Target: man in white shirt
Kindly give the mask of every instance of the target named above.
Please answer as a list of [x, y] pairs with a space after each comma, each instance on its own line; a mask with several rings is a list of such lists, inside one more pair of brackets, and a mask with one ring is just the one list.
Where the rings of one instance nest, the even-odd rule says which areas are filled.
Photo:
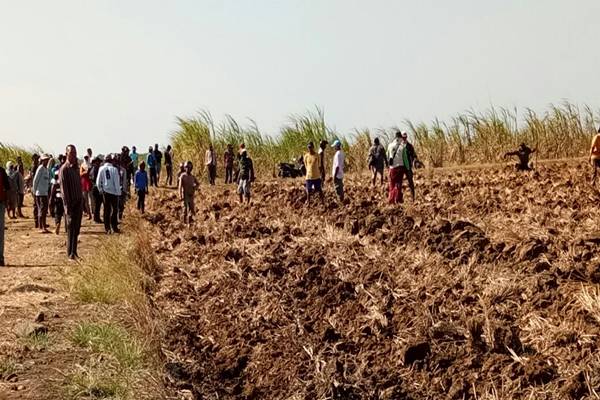
[[119, 233], [118, 222], [119, 198], [121, 195], [120, 172], [115, 165], [116, 159], [115, 155], [109, 154], [106, 158], [105, 162], [100, 168], [97, 175], [97, 187], [100, 194], [103, 198], [104, 204], [104, 223], [106, 234], [115, 233]]
[[216, 156], [213, 145], [211, 143], [209, 147], [205, 154], [205, 167], [206, 165], [210, 186], [215, 184], [216, 175], [217, 161]]
[[402, 186], [402, 182], [405, 171], [403, 156], [404, 152], [405, 143], [402, 138], [402, 131], [396, 131], [395, 140], [388, 145], [387, 155], [389, 162], [389, 186], [388, 201], [390, 204], [403, 203]]
[[343, 203], [344, 199], [344, 187], [343, 183], [344, 169], [345, 156], [341, 148], [341, 142], [336, 139], [332, 146], [336, 151], [333, 158], [332, 173], [334, 184], [335, 191], [341, 203]]
[[33, 180], [32, 191], [34, 195], [37, 208], [37, 223], [42, 233], [49, 233], [46, 223], [46, 218], [48, 210], [48, 196], [50, 188], [50, 173], [47, 167], [50, 159], [48, 155], [45, 154], [40, 157], [40, 165], [37, 169]]

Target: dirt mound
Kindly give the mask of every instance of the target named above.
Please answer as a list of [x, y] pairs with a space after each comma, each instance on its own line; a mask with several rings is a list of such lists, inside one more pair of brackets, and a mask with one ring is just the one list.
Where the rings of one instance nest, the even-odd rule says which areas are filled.
[[236, 205], [227, 190], [204, 191], [195, 224], [187, 229], [177, 218], [180, 207], [173, 195], [165, 195], [153, 203], [161, 206], [146, 218], [155, 225], [154, 244], [164, 266], [154, 300], [166, 317], [164, 345], [169, 355], [166, 370], [174, 390], [190, 390], [197, 399], [379, 399], [580, 398], [600, 388], [600, 363], [594, 356], [600, 331], [600, 292], [592, 285], [600, 280], [597, 197], [585, 183], [580, 169], [572, 166], [564, 183], [565, 171], [557, 166], [538, 170], [537, 175], [519, 174], [507, 170], [452, 173], [417, 179], [420, 201], [400, 207], [386, 206], [381, 189], [364, 191], [356, 181], [348, 180], [348, 203], [339, 206], [330, 195], [323, 204], [305, 205], [300, 181], [270, 182], [255, 185], [253, 207]]

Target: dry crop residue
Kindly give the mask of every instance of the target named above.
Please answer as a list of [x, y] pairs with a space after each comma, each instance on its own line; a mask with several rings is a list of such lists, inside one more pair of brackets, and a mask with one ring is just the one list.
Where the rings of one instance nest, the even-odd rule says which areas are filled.
[[325, 206], [303, 207], [301, 181], [270, 181], [254, 185], [254, 207], [238, 206], [232, 188], [203, 188], [196, 198], [200, 210], [194, 225], [187, 229], [177, 217], [181, 207], [173, 192], [163, 192], [146, 218], [154, 224], [153, 242], [164, 269], [153, 299], [164, 314], [167, 379], [173, 390], [202, 399], [476, 399], [492, 398], [581, 399], [600, 389], [600, 363], [597, 350], [600, 327], [600, 278], [598, 193], [586, 183], [585, 164], [558, 164], [539, 167], [537, 172], [521, 174], [503, 168], [418, 176], [418, 203], [394, 207], [386, 206], [382, 189], [363, 188], [355, 179], [346, 181], [348, 205], [336, 206], [330, 192]]

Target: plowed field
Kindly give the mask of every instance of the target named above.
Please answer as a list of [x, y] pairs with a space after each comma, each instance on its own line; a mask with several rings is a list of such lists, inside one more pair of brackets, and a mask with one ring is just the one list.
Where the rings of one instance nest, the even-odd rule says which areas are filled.
[[174, 192], [164, 192], [153, 199], [146, 218], [153, 223], [153, 243], [164, 269], [152, 298], [165, 317], [164, 345], [168, 384], [183, 397], [202, 399], [562, 399], [598, 398], [600, 387], [600, 261], [599, 194], [589, 184], [588, 165], [574, 162], [540, 166], [536, 172], [520, 173], [504, 167], [469, 171], [421, 172], [417, 176], [417, 201], [388, 207], [383, 188], [372, 189], [351, 178], [346, 181], [348, 204], [337, 205], [330, 187], [325, 205], [305, 206], [301, 180], [256, 182], [252, 207], [238, 205], [233, 187], [202, 188], [196, 197], [199, 210], [194, 225], [187, 228], [180, 219], [181, 206]]

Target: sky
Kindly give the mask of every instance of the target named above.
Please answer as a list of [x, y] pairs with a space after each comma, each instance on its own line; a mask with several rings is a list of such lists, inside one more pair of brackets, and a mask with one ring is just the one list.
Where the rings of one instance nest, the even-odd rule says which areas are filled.
[[228, 113], [241, 122], [252, 117], [262, 131], [275, 136], [290, 114], [301, 114], [317, 106], [324, 109], [327, 123], [343, 135], [357, 128], [382, 128], [401, 124], [404, 119], [429, 122], [438, 116], [441, 120], [468, 109], [483, 110], [490, 106], [527, 107], [542, 111], [550, 104], [567, 100], [599, 109], [600, 69], [599, 30], [600, 1], [596, 0], [388, 0], [87, 0], [0, 0], [0, 142], [29, 147], [37, 145], [50, 152], [62, 151], [68, 142], [103, 153], [118, 151], [123, 144], [144, 149], [155, 142], [166, 145], [176, 126], [176, 116], [193, 116], [199, 109], [209, 110], [217, 121]]

